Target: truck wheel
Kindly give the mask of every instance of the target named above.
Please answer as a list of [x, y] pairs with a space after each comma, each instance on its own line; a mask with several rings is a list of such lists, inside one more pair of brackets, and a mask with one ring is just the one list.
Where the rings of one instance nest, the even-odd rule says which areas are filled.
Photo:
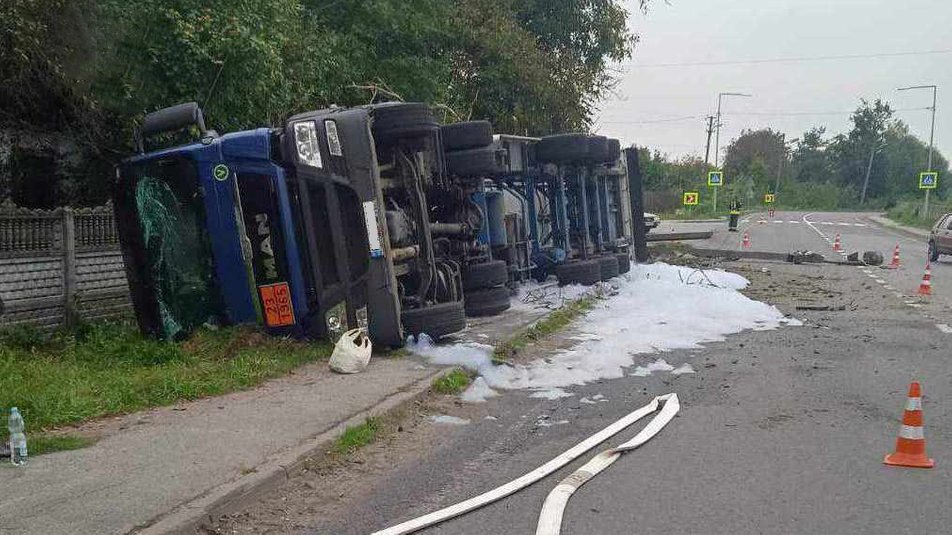
[[505, 172], [505, 168], [500, 160], [499, 155], [493, 147], [484, 147], [482, 148], [454, 151], [445, 153], [446, 170], [448, 174], [463, 177], [479, 177], [499, 174]]
[[370, 106], [373, 117], [372, 133], [377, 142], [383, 142], [392, 141], [401, 137], [414, 137], [436, 132], [439, 128], [439, 124], [429, 105], [422, 103], [411, 103], [393, 102], [374, 105]]
[[587, 159], [591, 162], [599, 164], [609, 161], [609, 154], [608, 139], [604, 136], [590, 136], [588, 139], [588, 154]]
[[618, 263], [618, 270], [619, 274], [629, 273], [631, 267], [630, 258], [628, 253], [616, 253], [615, 257]]
[[940, 254], [938, 250], [934, 241], [930, 241], [928, 245], [928, 256], [931, 262], [935, 262], [938, 261]]
[[604, 256], [597, 259], [600, 266], [600, 276], [602, 281], [607, 281], [619, 275], [619, 267], [618, 262], [614, 255], [609, 256]]
[[612, 163], [616, 162], [620, 159], [621, 155], [621, 151], [620, 142], [618, 139], [610, 138], [608, 140], [608, 147], [607, 162]]
[[415, 336], [424, 333], [436, 340], [464, 329], [466, 325], [463, 301], [452, 301], [414, 309], [404, 309], [401, 314], [402, 323], [407, 334]]
[[556, 269], [556, 274], [560, 285], [576, 284], [591, 285], [601, 281], [601, 263], [597, 260], [580, 260], [558, 265]]
[[571, 133], [573, 134], [561, 134], [542, 137], [536, 147], [536, 153], [538, 161], [554, 163], [583, 160], [587, 157], [589, 148], [588, 137], [583, 134]]
[[504, 286], [497, 286], [497, 287], [472, 291], [464, 294], [466, 315], [472, 317], [496, 315], [510, 308], [510, 302], [509, 289]]
[[483, 147], [492, 144], [493, 139], [492, 134], [492, 127], [490, 121], [466, 121], [441, 126], [441, 134], [443, 146], [445, 151], [451, 151], [471, 149]]
[[471, 264], [463, 267], [462, 273], [463, 287], [464, 291], [476, 290], [505, 284], [508, 280], [508, 267], [505, 261], [499, 260], [492, 261], [478, 264]]

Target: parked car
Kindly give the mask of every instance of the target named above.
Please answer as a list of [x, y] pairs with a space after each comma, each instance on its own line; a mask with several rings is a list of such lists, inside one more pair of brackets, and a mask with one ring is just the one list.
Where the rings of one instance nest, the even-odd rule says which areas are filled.
[[952, 254], [952, 214], [945, 214], [934, 224], [931, 230], [928, 246], [928, 254], [930, 261], [937, 261], [940, 255], [945, 254]]
[[656, 214], [645, 212], [644, 217], [645, 228], [646, 232], [651, 232], [649, 231], [656, 228], [660, 225], [661, 221], [660, 217]]

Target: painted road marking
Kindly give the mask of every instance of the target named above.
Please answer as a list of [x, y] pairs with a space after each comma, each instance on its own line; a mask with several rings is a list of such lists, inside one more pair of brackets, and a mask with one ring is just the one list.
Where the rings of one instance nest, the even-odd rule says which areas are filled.
[[951, 327], [947, 324], [936, 324], [936, 327], [942, 332], [946, 334], [952, 334], [952, 327]]
[[886, 281], [878, 278], [875, 278], [874, 281], [880, 284], [886, 284]]
[[[884, 289], [892, 291], [896, 289], [892, 286], [888, 284], [884, 284]], [[901, 296], [903, 294], [897, 294]]]
[[790, 220], [786, 222], [789, 223], [794, 224], [798, 224], [801, 222], [799, 221], [794, 220]]

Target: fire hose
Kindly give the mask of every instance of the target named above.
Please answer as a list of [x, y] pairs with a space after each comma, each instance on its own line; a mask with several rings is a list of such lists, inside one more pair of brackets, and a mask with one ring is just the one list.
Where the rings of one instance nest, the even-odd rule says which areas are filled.
[[631, 440], [617, 447], [601, 453], [559, 484], [546, 499], [541, 512], [537, 529], [537, 535], [559, 534], [562, 515], [569, 498], [577, 488], [613, 463], [624, 452], [637, 448], [654, 436], [676, 415], [680, 408], [677, 394], [671, 393], [656, 397], [649, 403], [625, 416], [534, 470], [518, 478], [477, 496], [439, 510], [376, 532], [372, 535], [400, 535], [414, 532], [475, 510], [508, 496], [550, 475], [601, 443], [627, 428], [644, 417], [661, 409], [657, 416]]

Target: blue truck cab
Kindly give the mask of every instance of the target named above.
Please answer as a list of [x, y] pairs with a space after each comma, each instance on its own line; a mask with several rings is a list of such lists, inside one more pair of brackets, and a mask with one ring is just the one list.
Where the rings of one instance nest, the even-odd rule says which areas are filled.
[[[333, 276], [318, 280], [311, 265], [322, 262], [309, 247], [300, 211], [300, 184], [282, 154], [283, 131], [265, 128], [219, 135], [205, 128], [201, 111], [194, 102], [161, 110], [147, 116], [138, 134], [139, 153], [121, 162], [117, 176], [114, 207], [136, 316], [142, 332], [162, 338], [181, 338], [203, 324], [259, 324], [273, 334], [322, 337], [355, 322], [356, 312], [367, 301], [351, 287], [339, 292]], [[148, 139], [196, 126], [200, 135], [199, 140], [146, 152]], [[337, 251], [332, 245], [320, 258], [335, 260]], [[348, 282], [361, 279], [359, 265]], [[354, 309], [350, 319], [340, 308]]]
[[[137, 132], [138, 153], [120, 163], [114, 196], [117, 225], [137, 320], [144, 334], [177, 340], [204, 324], [257, 324], [272, 334], [327, 338], [356, 327], [364, 328], [375, 345], [400, 347], [409, 335], [427, 334], [436, 339], [465, 328], [459, 266], [439, 256], [432, 239], [424, 181], [440, 175], [439, 127], [428, 106], [417, 103], [388, 103], [352, 108], [330, 108], [297, 114], [276, 128], [263, 128], [221, 135], [206, 129], [199, 105], [190, 102], [148, 114]], [[198, 133], [197, 138], [162, 149], [147, 144], [184, 133]]]

